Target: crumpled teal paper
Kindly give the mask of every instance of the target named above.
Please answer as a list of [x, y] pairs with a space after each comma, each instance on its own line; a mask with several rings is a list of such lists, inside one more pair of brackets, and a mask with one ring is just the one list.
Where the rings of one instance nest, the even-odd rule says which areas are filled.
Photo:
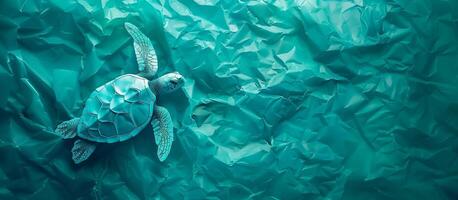
[[[458, 195], [458, 1], [400, 0], [321, 1], [317, 0], [247, 1], [200, 0], [187, 1], [118, 0], [47, 0], [1, 0], [0, 8], [0, 199], [321, 199], [456, 199]], [[157, 160], [152, 129], [147, 127], [140, 135], [126, 142], [101, 146], [90, 160], [80, 165], [73, 165], [70, 151], [73, 141], [62, 140], [51, 132], [57, 124], [80, 114], [85, 100], [96, 87], [122, 74], [137, 72], [132, 42], [123, 26], [124, 21], [135, 24], [152, 39], [159, 58], [159, 75], [176, 70], [187, 78], [185, 86], [181, 91], [160, 98], [158, 103], [168, 108], [174, 120], [176, 139], [168, 159], [162, 163]]]

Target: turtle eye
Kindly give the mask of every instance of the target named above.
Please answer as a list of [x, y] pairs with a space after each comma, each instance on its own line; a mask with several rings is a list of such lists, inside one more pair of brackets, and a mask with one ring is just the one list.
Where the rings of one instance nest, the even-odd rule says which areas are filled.
[[177, 84], [177, 81], [175, 80], [171, 80], [170, 82], [174, 88]]

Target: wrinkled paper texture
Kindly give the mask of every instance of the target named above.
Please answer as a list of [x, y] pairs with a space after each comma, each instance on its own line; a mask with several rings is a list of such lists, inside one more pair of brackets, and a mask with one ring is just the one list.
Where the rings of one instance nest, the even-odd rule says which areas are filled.
[[[458, 1], [402, 0], [383, 0], [325, 1], [320, 0], [274, 1], [237, 1], [215, 0], [171, 1], [135, 0], [1, 0], [0, 8], [0, 199], [310, 199], [455, 199], [458, 195], [458, 18]], [[90, 160], [80, 165], [74, 165], [71, 159], [72, 140], [64, 140], [51, 133], [58, 123], [80, 115], [85, 100], [94, 89], [120, 75], [137, 71], [132, 41], [123, 27], [124, 22], [134, 23], [152, 40], [159, 58], [159, 75], [177, 70], [187, 78], [184, 89], [169, 95], [161, 96], [157, 103], [168, 108], [174, 121], [176, 141], [166, 162], [158, 162], [151, 126], [127, 142], [99, 146]]]

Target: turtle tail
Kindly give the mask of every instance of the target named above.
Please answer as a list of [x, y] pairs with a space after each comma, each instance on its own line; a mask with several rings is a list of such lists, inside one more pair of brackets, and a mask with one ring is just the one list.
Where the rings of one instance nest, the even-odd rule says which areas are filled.
[[65, 139], [74, 138], [77, 134], [77, 127], [79, 122], [79, 118], [75, 118], [70, 120], [62, 122], [63, 123], [59, 124], [55, 130], [55, 134], [59, 135], [60, 136]]

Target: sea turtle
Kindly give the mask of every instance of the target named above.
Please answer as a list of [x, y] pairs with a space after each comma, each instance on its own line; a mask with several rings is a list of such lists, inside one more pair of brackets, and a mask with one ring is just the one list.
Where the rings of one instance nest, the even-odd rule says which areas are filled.
[[113, 143], [125, 141], [135, 136], [146, 127], [150, 121], [153, 128], [155, 140], [158, 149], [157, 154], [160, 161], [164, 161], [167, 157], [170, 151], [173, 140], [173, 124], [169, 113], [166, 108], [156, 105], [156, 97], [162, 93], [168, 93], [176, 90], [184, 84], [184, 78], [178, 72], [168, 73], [154, 80], [151, 79], [157, 71], [157, 59], [155, 51], [151, 42], [137, 27], [130, 23], [125, 23], [125, 27], [127, 31], [133, 39], [135, 53], [140, 74], [126, 74], [118, 77], [97, 88], [96, 90], [92, 92], [86, 101], [81, 117], [62, 122], [56, 128], [55, 133], [66, 139], [80, 137], [74, 143], [72, 150], [72, 158], [75, 163], [78, 164], [89, 158], [94, 151], [98, 143]]

